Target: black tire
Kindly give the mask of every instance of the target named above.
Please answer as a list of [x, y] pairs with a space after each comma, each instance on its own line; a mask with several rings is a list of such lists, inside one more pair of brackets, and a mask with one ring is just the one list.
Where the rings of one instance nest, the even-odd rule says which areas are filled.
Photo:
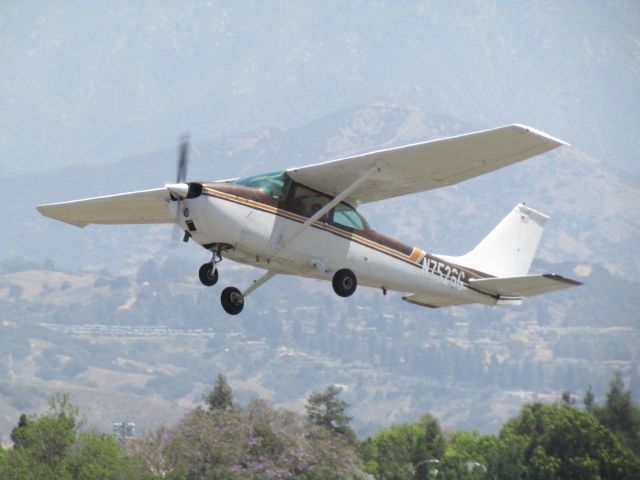
[[212, 286], [216, 284], [218, 280], [218, 273], [217, 268], [215, 268], [213, 263], [205, 263], [200, 267], [199, 272], [199, 278], [202, 284], [206, 286]]
[[336, 294], [342, 297], [348, 297], [352, 295], [355, 291], [357, 287], [357, 280], [354, 273], [348, 269], [341, 269], [334, 274], [332, 282], [333, 288]]
[[235, 315], [239, 314], [243, 309], [244, 303], [244, 299], [241, 293], [237, 288], [233, 287], [227, 287], [222, 291], [221, 296], [221, 303], [223, 308], [228, 314]]

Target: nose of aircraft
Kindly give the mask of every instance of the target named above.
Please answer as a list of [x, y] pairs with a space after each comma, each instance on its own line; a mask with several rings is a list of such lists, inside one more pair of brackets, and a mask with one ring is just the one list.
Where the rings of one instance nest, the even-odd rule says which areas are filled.
[[187, 197], [189, 190], [189, 185], [185, 183], [177, 183], [173, 184], [166, 184], [165, 187], [168, 191], [178, 199], [183, 199]]

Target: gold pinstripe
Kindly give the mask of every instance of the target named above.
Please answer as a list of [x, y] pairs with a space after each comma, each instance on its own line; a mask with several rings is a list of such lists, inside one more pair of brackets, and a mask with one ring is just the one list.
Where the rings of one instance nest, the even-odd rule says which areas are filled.
[[417, 247], [414, 247], [412, 252], [410, 256], [409, 257], [410, 260], [417, 263], [423, 258], [426, 253], [426, 252], [421, 249]]

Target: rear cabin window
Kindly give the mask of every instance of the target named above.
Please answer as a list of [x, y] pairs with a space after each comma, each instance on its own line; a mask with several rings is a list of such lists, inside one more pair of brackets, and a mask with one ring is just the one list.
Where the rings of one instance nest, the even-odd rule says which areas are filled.
[[364, 225], [361, 218], [355, 209], [345, 203], [339, 203], [335, 208], [333, 215], [333, 223], [352, 229], [360, 230], [364, 230]]
[[279, 201], [284, 201], [286, 198], [292, 182], [285, 172], [273, 172], [265, 174], [239, 178], [233, 183], [240, 185], [259, 188], [260, 190]]

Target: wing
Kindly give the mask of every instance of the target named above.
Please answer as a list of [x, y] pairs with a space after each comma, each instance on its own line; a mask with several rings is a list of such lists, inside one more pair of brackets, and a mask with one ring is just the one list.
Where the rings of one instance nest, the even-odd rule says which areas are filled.
[[83, 228], [89, 224], [137, 224], [160, 223], [174, 223], [175, 215], [168, 206], [170, 195], [166, 188], [155, 189], [140, 191], [67, 202], [41, 205], [36, 208], [44, 215]]
[[529, 297], [549, 292], [571, 287], [582, 285], [583, 283], [554, 274], [543, 274], [541, 275], [531, 275], [515, 277], [472, 279], [469, 282], [472, 287], [480, 291], [494, 296], [509, 297]]
[[450, 185], [490, 172], [567, 144], [544, 133], [523, 125], [511, 125], [505, 127], [405, 146], [288, 170], [289, 176], [298, 182], [328, 194], [335, 196], [377, 164], [381, 171], [370, 178], [355, 192], [349, 195], [348, 200], [355, 203], [365, 203]]

